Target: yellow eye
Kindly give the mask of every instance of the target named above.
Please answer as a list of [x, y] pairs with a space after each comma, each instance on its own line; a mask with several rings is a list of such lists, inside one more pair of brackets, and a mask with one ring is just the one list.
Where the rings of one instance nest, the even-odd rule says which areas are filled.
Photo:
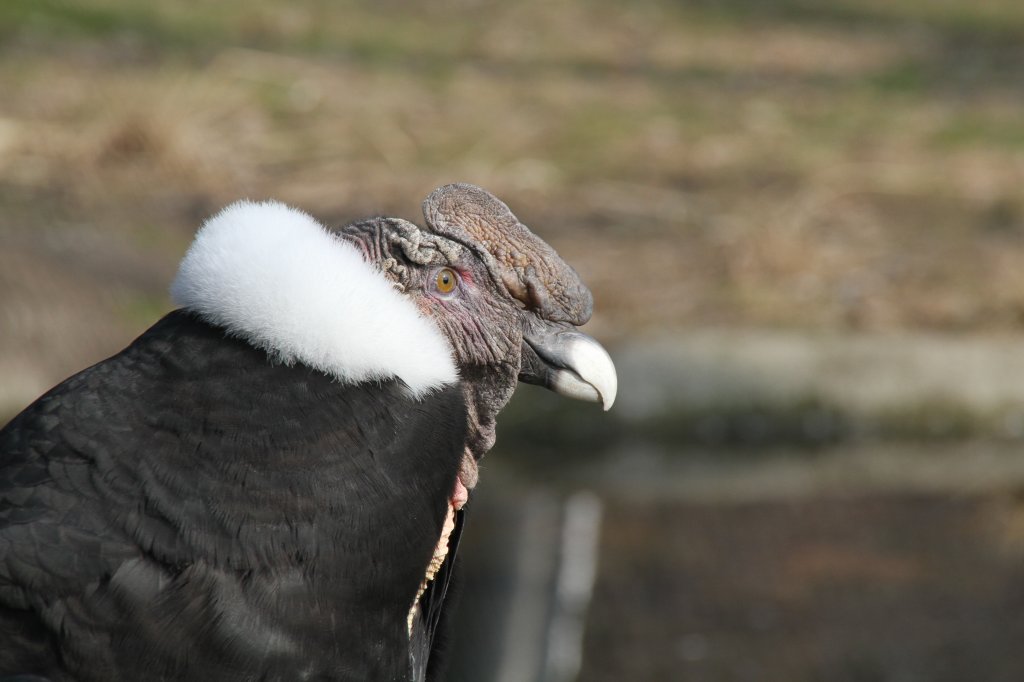
[[443, 294], [451, 293], [454, 289], [457, 283], [457, 277], [454, 271], [448, 268], [444, 268], [439, 271], [436, 277], [435, 283], [438, 291]]

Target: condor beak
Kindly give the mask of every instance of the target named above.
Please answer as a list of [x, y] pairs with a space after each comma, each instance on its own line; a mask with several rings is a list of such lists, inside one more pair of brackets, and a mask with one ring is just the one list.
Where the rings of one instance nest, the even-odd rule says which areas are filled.
[[559, 394], [570, 398], [601, 403], [604, 410], [610, 409], [615, 400], [617, 391], [617, 375], [613, 362], [604, 348], [593, 338], [574, 330], [556, 330], [546, 329], [540, 333], [529, 333], [524, 336], [523, 362], [519, 377], [521, 381], [544, 386]]

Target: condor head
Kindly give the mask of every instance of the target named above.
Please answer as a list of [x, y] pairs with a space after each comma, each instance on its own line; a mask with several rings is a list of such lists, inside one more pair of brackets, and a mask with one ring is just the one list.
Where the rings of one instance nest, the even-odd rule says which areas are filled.
[[469, 436], [464, 473], [470, 488], [475, 481], [475, 463], [495, 442], [495, 417], [510, 398], [518, 381], [544, 386], [568, 397], [601, 403], [606, 411], [616, 399], [617, 379], [614, 365], [602, 345], [577, 329], [591, 318], [593, 297], [574, 270], [552, 248], [523, 225], [503, 202], [478, 186], [451, 183], [436, 190], [423, 201], [426, 228], [396, 218], [375, 218], [340, 228], [339, 234], [360, 246], [367, 261], [374, 262], [425, 316], [433, 320], [450, 344], [469, 410]]

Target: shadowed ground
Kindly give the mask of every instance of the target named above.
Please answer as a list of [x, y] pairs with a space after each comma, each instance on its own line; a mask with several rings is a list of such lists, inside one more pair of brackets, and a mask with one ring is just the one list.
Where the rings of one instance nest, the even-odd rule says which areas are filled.
[[[803, 681], [854, 682], [897, 680], [1010, 682], [1024, 677], [1024, 662], [1018, 654], [1024, 631], [1024, 507], [1018, 494], [984, 496], [865, 496], [727, 505], [610, 503], [602, 551], [603, 569], [595, 590], [582, 679], [591, 680]], [[637, 657], [637, 650], [659, 653]]]

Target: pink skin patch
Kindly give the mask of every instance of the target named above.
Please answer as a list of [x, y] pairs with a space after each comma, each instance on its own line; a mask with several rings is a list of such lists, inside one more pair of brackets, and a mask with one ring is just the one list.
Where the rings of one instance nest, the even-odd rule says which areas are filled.
[[466, 486], [463, 482], [460, 475], [456, 480], [453, 492], [450, 501], [451, 506], [456, 510], [461, 510], [468, 501], [469, 492]]

